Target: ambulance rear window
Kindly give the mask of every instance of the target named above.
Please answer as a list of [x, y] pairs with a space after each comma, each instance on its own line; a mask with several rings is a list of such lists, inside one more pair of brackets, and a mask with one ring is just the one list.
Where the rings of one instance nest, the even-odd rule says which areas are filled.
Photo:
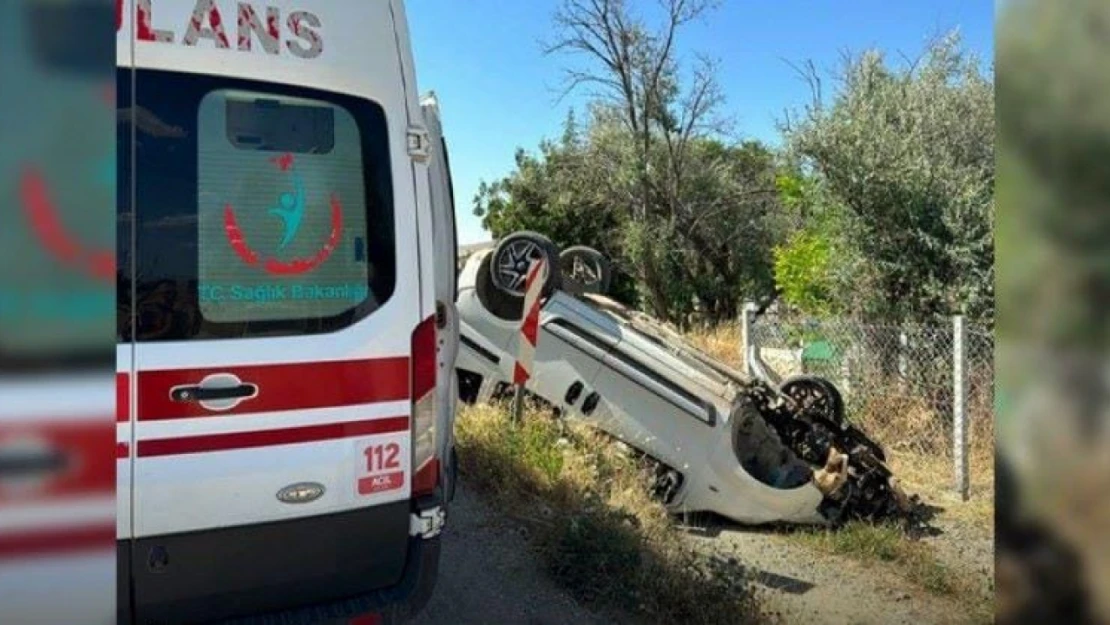
[[136, 339], [141, 341], [309, 334], [339, 330], [374, 312], [392, 296], [396, 281], [395, 229], [387, 126], [383, 108], [369, 100], [282, 85], [140, 70], [137, 74], [136, 109], [134, 113], [137, 218], [135, 266], [137, 306]]
[[226, 323], [333, 317], [367, 300], [370, 269], [366, 252], [367, 216], [360, 129], [351, 112], [325, 101], [275, 96], [264, 92], [219, 90], [208, 93], [200, 103], [198, 119], [198, 212], [199, 302], [201, 314], [210, 321]]

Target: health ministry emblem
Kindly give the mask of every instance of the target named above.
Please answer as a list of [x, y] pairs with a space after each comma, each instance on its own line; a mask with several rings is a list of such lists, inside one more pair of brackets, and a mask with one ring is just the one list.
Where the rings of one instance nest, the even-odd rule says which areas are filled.
[[[116, 278], [116, 262], [114, 249], [92, 247], [83, 242], [77, 233], [66, 227], [63, 218], [65, 211], [60, 208], [41, 168], [33, 165], [27, 165], [22, 171], [19, 182], [19, 202], [24, 216], [35, 238], [44, 250], [57, 261], [102, 283], [113, 283]], [[116, 185], [116, 157], [114, 146], [111, 151], [98, 161], [90, 163], [88, 178], [93, 185], [108, 189]], [[100, 98], [110, 109], [115, 107], [115, 86], [109, 83], [99, 91]]]
[[[263, 259], [263, 255], [248, 244], [239, 226], [234, 209], [230, 203], [226, 204], [224, 210], [225, 235], [230, 245], [242, 262], [250, 266], [256, 266], [273, 275], [295, 275], [310, 272], [328, 259], [338, 244], [342, 234], [342, 207], [334, 193], [330, 199], [330, 235], [314, 255], [283, 261], [272, 253]], [[303, 180], [295, 167], [295, 157], [291, 154], [284, 154], [269, 161], [288, 176], [292, 189], [280, 192], [274, 204], [266, 212], [273, 217], [280, 219], [283, 227], [281, 237], [274, 246], [277, 251], [283, 250], [296, 239], [309, 209]]]

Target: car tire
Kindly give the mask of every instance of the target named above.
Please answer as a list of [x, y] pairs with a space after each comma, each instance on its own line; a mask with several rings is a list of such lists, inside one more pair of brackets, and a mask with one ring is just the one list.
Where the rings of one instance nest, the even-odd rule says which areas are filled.
[[481, 305], [491, 314], [499, 319], [507, 321], [516, 321], [521, 319], [523, 307], [523, 298], [510, 295], [496, 288], [493, 284], [489, 265], [493, 254], [487, 254], [482, 260], [477, 273], [475, 284], [475, 291]]
[[545, 261], [547, 270], [542, 289], [542, 296], [548, 296], [557, 288], [561, 287], [561, 277], [558, 248], [546, 236], [530, 231], [516, 231], [498, 241], [490, 257], [489, 274], [494, 287], [507, 294], [522, 299], [525, 291], [525, 282], [529, 261], [541, 259]]
[[[475, 291], [482, 306], [495, 317], [507, 321], [519, 321], [523, 315], [523, 295], [517, 295], [499, 288], [494, 281], [493, 262], [501, 246], [499, 242], [498, 248], [483, 257], [477, 271], [475, 283]], [[561, 285], [558, 263], [553, 261], [557, 258], [556, 248], [546, 237], [526, 231], [521, 231], [503, 239], [502, 242], [518, 235], [534, 237], [533, 241], [541, 245], [543, 250], [547, 253], [549, 272], [541, 293], [542, 298], [548, 296]]]
[[587, 246], [573, 246], [562, 251], [559, 255], [559, 261], [563, 283], [563, 288], [572, 293], [577, 294], [587, 293], [601, 295], [607, 294], [611, 285], [612, 275], [612, 267], [608, 258], [598, 250]]
[[779, 391], [797, 401], [807, 397], [816, 398], [821, 404], [817, 407], [821, 414], [832, 423], [839, 427], [843, 427], [845, 419], [843, 398], [839, 391], [832, 382], [821, 377], [809, 375], [800, 375], [787, 378], [779, 386]]

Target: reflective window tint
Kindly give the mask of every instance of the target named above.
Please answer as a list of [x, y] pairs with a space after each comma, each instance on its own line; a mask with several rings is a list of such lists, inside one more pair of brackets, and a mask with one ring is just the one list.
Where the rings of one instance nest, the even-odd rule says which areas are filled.
[[368, 100], [301, 88], [208, 76], [137, 70], [135, 110], [125, 112], [135, 123], [136, 253], [134, 257], [136, 341], [153, 341], [293, 335], [337, 331], [373, 313], [392, 296], [396, 282], [395, 228], [386, 115], [379, 105]]
[[[333, 150], [336, 134], [335, 119], [337, 108], [321, 102], [301, 101], [290, 98], [271, 98], [261, 94], [241, 93], [237, 95], [223, 95], [220, 99], [226, 103], [226, 126], [227, 140], [238, 148], [299, 153], [326, 154]], [[340, 110], [339, 115], [346, 114], [348, 121], [352, 121], [349, 113]], [[352, 122], [343, 130], [355, 128]], [[211, 93], [203, 102], [210, 103]]]
[[[220, 90], [207, 94], [199, 106], [198, 228], [199, 232], [198, 296], [201, 314], [208, 320], [224, 323], [333, 317], [368, 299], [368, 268], [361, 244], [367, 230], [361, 142], [357, 123], [348, 111], [323, 102], [274, 97], [269, 94]], [[257, 127], [267, 149], [244, 148], [228, 140], [243, 135], [231, 129], [229, 114], [238, 111], [237, 125], [244, 127], [243, 112], [286, 110], [286, 114], [268, 115]], [[281, 151], [293, 147], [307, 149], [329, 147], [323, 154]], [[313, 120], [332, 120], [318, 129], [333, 132], [316, 132]]]

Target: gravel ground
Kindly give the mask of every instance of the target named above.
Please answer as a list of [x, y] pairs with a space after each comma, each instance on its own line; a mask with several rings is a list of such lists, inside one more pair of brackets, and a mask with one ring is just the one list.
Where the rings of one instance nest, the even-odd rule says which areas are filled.
[[[960, 571], [968, 578], [976, 581], [980, 590], [985, 596], [993, 598], [994, 592], [994, 569], [995, 549], [993, 527], [981, 527], [942, 514], [935, 519], [935, 525], [942, 531], [942, 535], [924, 539], [936, 548], [938, 558], [947, 566]], [[961, 505], [957, 503], [948, 505]]]
[[950, 624], [967, 622], [963, 608], [953, 600], [932, 595], [901, 579], [895, 572], [842, 557], [816, 553], [774, 532], [735, 528], [721, 528], [716, 536], [692, 536], [695, 543], [716, 554], [732, 554], [753, 578], [769, 610], [780, 615], [784, 623], [819, 623], [823, 625]]
[[[720, 523], [689, 534], [691, 541], [708, 552], [734, 557], [752, 575], [769, 611], [780, 615], [782, 623], [819, 623], [823, 625], [958, 624], [971, 622], [963, 605], [952, 598], [936, 596], [905, 580], [893, 566], [855, 561], [847, 557], [818, 553], [779, 533]], [[460, 484], [445, 533], [439, 581], [429, 605], [413, 625], [519, 624], [530, 625], [632, 623], [627, 617], [597, 613], [581, 605], [547, 578], [536, 555], [532, 553], [520, 527], [500, 516], [477, 495]], [[993, 571], [993, 541], [988, 529], [972, 527], [942, 514], [934, 521], [944, 534], [929, 539], [945, 563], [983, 581], [984, 600], [988, 600]]]

